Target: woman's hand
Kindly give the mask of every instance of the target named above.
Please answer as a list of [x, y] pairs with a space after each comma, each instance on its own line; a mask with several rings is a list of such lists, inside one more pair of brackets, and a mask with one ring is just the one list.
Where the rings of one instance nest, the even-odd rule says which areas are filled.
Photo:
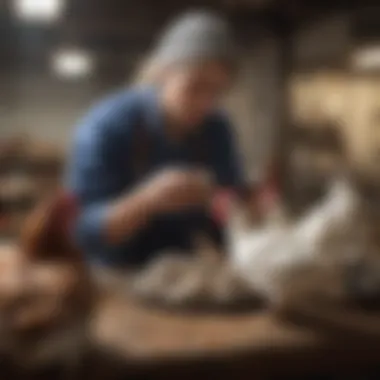
[[176, 211], [194, 206], [199, 206], [204, 205], [209, 202], [213, 193], [213, 181], [211, 176], [206, 171], [198, 169], [187, 170], [173, 169], [167, 169], [158, 172], [146, 180], [132, 191], [111, 204], [109, 209], [106, 229], [107, 241], [112, 244], [117, 244], [132, 236], [154, 216], [158, 214]]
[[169, 212], [183, 209], [194, 206], [199, 206], [207, 204], [210, 200], [214, 189], [214, 182], [210, 173], [204, 170], [198, 169], [165, 169], [157, 173], [142, 184], [141, 190], [149, 201], [155, 211], [160, 212]]

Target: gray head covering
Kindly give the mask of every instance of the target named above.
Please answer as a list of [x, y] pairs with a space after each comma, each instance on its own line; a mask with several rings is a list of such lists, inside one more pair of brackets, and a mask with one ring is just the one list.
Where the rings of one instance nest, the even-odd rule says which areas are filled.
[[216, 14], [205, 11], [196, 11], [187, 13], [174, 21], [167, 29], [161, 37], [153, 54], [155, 61], [164, 64], [210, 59], [218, 59], [230, 64], [234, 64], [234, 58], [236, 55], [234, 51], [234, 42], [228, 24], [223, 18]]

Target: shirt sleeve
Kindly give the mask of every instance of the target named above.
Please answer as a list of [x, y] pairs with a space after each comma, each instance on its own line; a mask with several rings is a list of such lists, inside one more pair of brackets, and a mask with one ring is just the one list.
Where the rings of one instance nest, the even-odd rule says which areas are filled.
[[213, 145], [213, 159], [219, 186], [238, 188], [244, 185], [243, 180], [242, 166], [235, 135], [229, 119], [223, 115], [223, 117], [219, 117], [214, 125], [214, 132], [211, 144]]
[[74, 140], [74, 145], [68, 170], [68, 186], [77, 198], [79, 202], [79, 214], [74, 227], [74, 237], [79, 245], [87, 251], [110, 250], [117, 250], [122, 247], [111, 247], [107, 245], [105, 237], [105, 222], [108, 210], [108, 202], [122, 192], [128, 182], [128, 167], [124, 163], [128, 148], [129, 134], [128, 121], [131, 115], [125, 113], [121, 121], [117, 111], [112, 108], [105, 113], [96, 112], [91, 115], [79, 126], [77, 135]]

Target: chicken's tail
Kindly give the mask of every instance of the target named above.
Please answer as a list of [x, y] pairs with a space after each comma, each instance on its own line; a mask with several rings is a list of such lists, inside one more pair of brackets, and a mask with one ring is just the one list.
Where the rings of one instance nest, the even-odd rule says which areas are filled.
[[351, 223], [359, 207], [359, 199], [357, 193], [348, 179], [344, 178], [339, 178], [333, 182], [325, 198], [301, 219], [295, 226], [295, 230], [299, 237], [312, 243], [318, 242], [326, 233], [346, 226]]

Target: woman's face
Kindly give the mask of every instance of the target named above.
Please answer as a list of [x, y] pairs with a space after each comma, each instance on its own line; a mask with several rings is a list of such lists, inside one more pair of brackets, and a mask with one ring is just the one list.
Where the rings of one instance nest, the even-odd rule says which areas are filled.
[[164, 107], [169, 117], [186, 129], [191, 129], [199, 125], [206, 116], [215, 108], [231, 81], [231, 74], [226, 65], [216, 62], [208, 62], [197, 65], [190, 66], [173, 67], [166, 73], [163, 83], [163, 101]]

